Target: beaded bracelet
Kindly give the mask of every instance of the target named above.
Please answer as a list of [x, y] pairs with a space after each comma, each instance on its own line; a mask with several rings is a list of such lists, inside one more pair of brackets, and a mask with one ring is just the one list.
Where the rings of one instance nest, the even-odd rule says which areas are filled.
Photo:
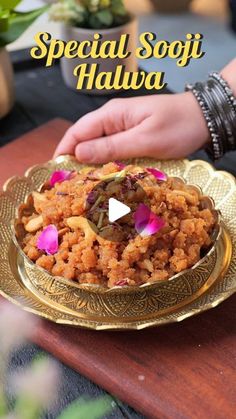
[[194, 85], [187, 85], [186, 90], [192, 92], [196, 98], [202, 110], [211, 138], [211, 143], [207, 146], [206, 150], [209, 156], [214, 160], [221, 158], [225, 153], [232, 150], [236, 150], [236, 100], [231, 89], [221, 76], [216, 72], [210, 74], [208, 81], [204, 83], [198, 82]]
[[187, 92], [188, 91], [192, 91], [200, 106], [207, 124], [208, 129], [210, 133], [211, 139], [211, 145], [209, 145], [206, 149], [207, 152], [212, 159], [216, 160], [220, 158], [224, 155], [223, 145], [220, 138], [215, 121], [211, 115], [211, 111], [203, 97], [201, 92], [192, 85], [188, 84], [186, 87]]

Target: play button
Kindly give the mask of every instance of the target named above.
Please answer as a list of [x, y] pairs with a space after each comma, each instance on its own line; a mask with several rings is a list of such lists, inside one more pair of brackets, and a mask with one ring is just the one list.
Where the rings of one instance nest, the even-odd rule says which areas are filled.
[[123, 203], [114, 198], [110, 198], [109, 201], [108, 214], [109, 222], [112, 223], [118, 220], [131, 212], [131, 208]]
[[140, 179], [142, 180], [146, 174], [141, 173], [139, 174], [126, 174], [123, 176], [111, 177], [113, 176], [106, 177], [95, 185], [95, 187], [88, 193], [85, 205], [86, 210], [85, 215], [89, 223], [90, 228], [93, 229], [97, 236], [99, 236], [107, 241], [124, 243], [138, 235], [135, 226], [134, 214], [140, 203], [145, 203], [148, 207], [148, 198], [141, 185]]

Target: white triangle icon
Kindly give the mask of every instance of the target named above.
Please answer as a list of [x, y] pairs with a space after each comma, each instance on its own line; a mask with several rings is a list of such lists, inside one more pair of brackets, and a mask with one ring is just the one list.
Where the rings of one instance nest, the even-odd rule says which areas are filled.
[[119, 201], [114, 198], [110, 198], [109, 201], [109, 222], [114, 222], [131, 212], [131, 209], [126, 205]]

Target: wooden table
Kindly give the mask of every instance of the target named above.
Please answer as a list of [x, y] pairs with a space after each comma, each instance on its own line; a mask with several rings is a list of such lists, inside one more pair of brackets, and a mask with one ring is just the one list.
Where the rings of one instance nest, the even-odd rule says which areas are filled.
[[[95, 332], [60, 326], [44, 321], [42, 327], [35, 333], [34, 342], [54, 355], [62, 361], [136, 409], [147, 417], [153, 418], [184, 419], [194, 418], [235, 419], [236, 395], [235, 387], [236, 377], [235, 365], [236, 361], [236, 294], [219, 307], [196, 317], [186, 320], [182, 323], [170, 325], [161, 328], [136, 332]], [[70, 124], [62, 120], [55, 120], [1, 149], [0, 160], [0, 182], [14, 174], [22, 174], [25, 169], [33, 164], [43, 162], [51, 157], [56, 144]]]

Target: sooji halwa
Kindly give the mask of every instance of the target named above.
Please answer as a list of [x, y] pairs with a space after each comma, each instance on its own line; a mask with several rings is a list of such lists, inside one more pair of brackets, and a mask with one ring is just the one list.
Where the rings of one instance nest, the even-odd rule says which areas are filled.
[[[61, 276], [80, 283], [90, 283], [108, 286], [140, 285], [144, 283], [165, 280], [196, 264], [212, 243], [211, 235], [215, 224], [215, 217], [211, 210], [204, 208], [200, 194], [194, 187], [186, 185], [176, 178], [169, 178], [163, 173], [155, 169], [146, 169], [132, 165], [126, 166], [117, 162], [107, 164], [100, 168], [87, 168], [78, 173], [74, 172], [60, 171], [54, 173], [44, 191], [33, 193], [33, 214], [21, 217], [25, 230], [25, 236], [23, 242], [23, 249], [26, 255], [39, 266], [45, 269], [55, 276]], [[132, 211], [116, 223], [109, 223], [108, 214], [108, 201], [111, 196], [129, 205]]]

